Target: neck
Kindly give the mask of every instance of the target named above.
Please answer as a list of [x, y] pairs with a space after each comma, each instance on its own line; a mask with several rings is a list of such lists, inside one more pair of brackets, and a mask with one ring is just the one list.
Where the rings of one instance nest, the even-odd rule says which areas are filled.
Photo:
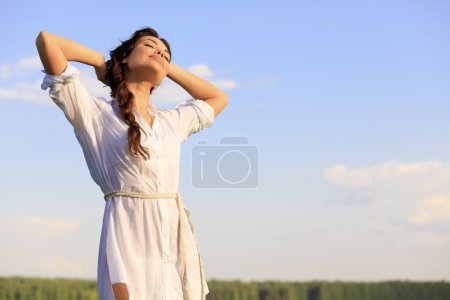
[[151, 84], [147, 82], [141, 82], [137, 83], [127, 83], [127, 86], [129, 90], [133, 95], [133, 104], [136, 108], [137, 110], [141, 112], [145, 112], [148, 106], [148, 105], [150, 98], [150, 92]]
[[140, 112], [146, 112], [149, 102], [151, 94], [150, 95], [150, 90], [153, 86], [153, 91], [155, 90], [156, 84], [149, 80], [148, 79], [138, 78], [137, 74], [133, 73], [127, 73], [125, 77], [126, 77], [126, 83], [129, 90], [133, 95], [133, 104], [136, 109]]

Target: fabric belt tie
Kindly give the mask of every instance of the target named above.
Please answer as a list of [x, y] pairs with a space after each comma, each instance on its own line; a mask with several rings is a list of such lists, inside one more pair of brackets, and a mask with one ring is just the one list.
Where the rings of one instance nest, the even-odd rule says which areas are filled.
[[197, 239], [195, 233], [193, 224], [190, 219], [190, 212], [184, 207], [180, 192], [172, 193], [155, 193], [151, 194], [138, 192], [116, 190], [104, 194], [104, 198], [106, 202], [111, 196], [123, 196], [152, 199], [159, 198], [175, 198], [177, 203], [179, 215], [178, 230], [178, 247], [180, 256], [183, 294], [185, 300], [198, 300], [193, 298], [191, 286], [187, 275], [190, 270], [186, 265], [186, 237], [183, 229], [186, 228], [187, 224], [181, 224], [186, 219], [182, 218], [183, 211], [186, 213], [190, 228], [194, 237], [197, 249], [200, 270], [201, 290], [201, 299], [205, 300], [204, 289], [204, 276], [200, 253]]

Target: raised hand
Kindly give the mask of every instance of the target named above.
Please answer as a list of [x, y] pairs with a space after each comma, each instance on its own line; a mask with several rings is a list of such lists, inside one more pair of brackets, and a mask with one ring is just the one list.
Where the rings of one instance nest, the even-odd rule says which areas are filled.
[[108, 85], [106, 81], [106, 77], [107, 65], [104, 57], [103, 55], [102, 60], [103, 60], [101, 64], [94, 67], [97, 78], [97, 79], [106, 85]]

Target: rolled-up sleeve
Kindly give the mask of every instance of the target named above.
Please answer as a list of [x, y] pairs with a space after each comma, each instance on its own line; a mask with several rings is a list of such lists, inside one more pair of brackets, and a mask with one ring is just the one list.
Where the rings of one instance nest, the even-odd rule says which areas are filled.
[[214, 109], [206, 102], [202, 100], [196, 99], [188, 99], [176, 105], [174, 109], [177, 113], [178, 123], [178, 130], [180, 143], [185, 141], [191, 135], [207, 128], [211, 127], [214, 123]]
[[73, 66], [69, 62], [66, 68], [60, 75], [53, 75], [47, 74], [44, 70], [40, 70], [45, 74], [41, 87], [42, 90], [47, 90], [49, 87], [49, 96], [53, 101], [64, 113], [67, 119], [76, 130], [82, 130], [87, 126], [91, 124], [93, 119], [97, 116], [100, 111], [101, 100], [89, 95], [86, 89], [79, 80], [80, 70]]

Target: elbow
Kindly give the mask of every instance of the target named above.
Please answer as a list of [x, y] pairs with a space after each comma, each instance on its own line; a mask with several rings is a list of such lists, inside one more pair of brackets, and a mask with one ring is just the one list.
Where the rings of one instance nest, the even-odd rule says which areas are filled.
[[47, 36], [47, 32], [43, 31], [40, 31], [36, 38], [35, 42], [36, 44], [36, 46], [42, 45], [42, 44], [45, 40]]
[[224, 99], [224, 101], [228, 101], [228, 94], [225, 92], [221, 91], [219, 95], [216, 97], [219, 98]]
[[224, 105], [225, 107], [228, 103], [228, 98], [229, 98], [227, 93], [223, 93], [223, 99]]
[[45, 34], [45, 31], [40, 31], [36, 38], [36, 43], [41, 40], [42, 40]]
[[220, 111], [222, 111], [228, 104], [228, 94], [226, 93], [222, 93], [220, 97], [217, 99], [221, 99], [220, 100], [219, 104], [221, 108]]

